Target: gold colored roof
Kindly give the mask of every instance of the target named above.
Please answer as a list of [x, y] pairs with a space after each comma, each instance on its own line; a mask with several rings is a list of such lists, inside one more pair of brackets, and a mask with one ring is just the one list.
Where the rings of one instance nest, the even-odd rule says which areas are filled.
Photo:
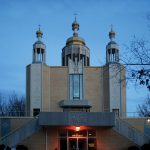
[[72, 24], [72, 30], [74, 31], [73, 36], [67, 39], [66, 44], [67, 46], [72, 45], [80, 45], [85, 46], [85, 40], [82, 38], [78, 36], [78, 32], [77, 31], [79, 30], [79, 26], [80, 26], [76, 19], [76, 18], [75, 16], [75, 20]]
[[66, 45], [85, 45], [85, 40], [82, 38], [77, 36], [73, 36], [69, 38], [68, 38], [66, 42]]
[[36, 33], [37, 37], [42, 37], [43, 33], [42, 31], [38, 30]]

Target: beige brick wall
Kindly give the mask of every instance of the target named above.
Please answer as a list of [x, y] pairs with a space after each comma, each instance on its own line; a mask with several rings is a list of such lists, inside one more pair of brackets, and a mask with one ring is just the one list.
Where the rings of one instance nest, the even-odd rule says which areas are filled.
[[50, 94], [51, 96], [50, 87], [50, 67], [46, 65], [43, 66], [43, 70], [42, 81], [43, 81], [42, 88], [42, 111], [51, 111], [50, 108]]
[[110, 111], [110, 107], [109, 96], [110, 98], [109, 91], [110, 91], [109, 86], [109, 67], [108, 66], [104, 66], [103, 69], [103, 105], [104, 109], [103, 107], [104, 111]]
[[47, 130], [47, 136], [48, 134], [47, 141], [47, 150], [55, 150], [56, 147], [58, 150], [59, 146], [59, 141], [58, 132], [58, 128], [56, 127], [48, 127]]
[[[31, 97], [32, 98], [30, 104], [33, 101], [37, 101], [40, 106], [42, 107], [41, 111], [45, 111], [58, 112], [63, 110], [59, 106], [59, 102], [62, 100], [68, 100], [69, 98], [69, 80], [68, 67], [61, 66], [55, 67], [50, 67], [46, 65], [42, 65], [41, 68], [42, 68], [41, 75], [40, 75], [42, 79], [41, 80], [42, 83], [38, 85], [42, 85], [40, 93], [36, 92], [36, 87], [33, 92], [30, 89], [29, 82], [27, 82], [27, 93], [28, 91], [27, 97], [28, 101]], [[109, 91], [110, 93], [109, 83], [109, 70], [108, 66], [103, 66], [105, 67], [84, 67], [84, 80], [83, 84], [84, 88], [84, 99], [88, 100], [92, 102], [92, 105], [91, 112], [96, 112], [109, 111], [110, 103], [109, 101], [110, 99]], [[122, 99], [122, 111], [125, 112], [126, 110], [126, 99], [125, 82], [122, 82], [121, 90], [122, 90], [121, 95], [122, 93], [121, 101]], [[118, 98], [118, 96], [114, 96], [113, 100], [112, 100], [111, 104], [115, 103], [114, 102], [118, 103], [118, 100], [120, 104], [120, 98]], [[122, 70], [121, 74], [123, 79], [124, 70]], [[30, 96], [33, 95], [38, 98], [33, 100], [33, 96]], [[30, 71], [28, 67], [27, 72], [29, 74], [31, 70]], [[112, 92], [113, 90], [111, 87], [111, 93], [113, 93], [113, 95], [116, 95]], [[116, 91], [119, 91], [120, 91], [120, 86], [119, 89]], [[119, 105], [115, 104], [119, 107], [121, 106], [118, 104]], [[30, 69], [32, 69], [30, 65]], [[120, 92], [119, 93], [119, 97], [120, 96]], [[115, 98], [117, 98], [117, 102]], [[36, 105], [34, 102], [33, 105], [34, 103], [36, 107]], [[39, 94], [41, 93], [42, 95]]]
[[84, 70], [84, 95], [85, 99], [91, 101], [92, 103], [91, 113], [92, 112], [99, 112], [103, 111], [103, 102], [102, 104], [103, 96], [103, 86], [102, 73], [102, 69], [99, 67], [85, 67]]
[[120, 135], [110, 128], [98, 128], [97, 131], [97, 144], [98, 150], [127, 150], [128, 147], [132, 145], [136, 145], [130, 141], [126, 138]]
[[22, 144], [28, 147], [29, 150], [45, 150], [46, 148], [46, 141], [45, 134], [45, 130], [46, 129], [42, 128], [41, 129], [31, 136], [29, 137], [21, 143], [19, 144], [23, 145]]
[[68, 68], [66, 67], [50, 67], [50, 110], [52, 111], [59, 112], [57, 111], [62, 111], [62, 108], [59, 107], [59, 102], [62, 100], [67, 100], [68, 98]]
[[57, 129], [59, 128], [55, 127], [44, 127], [42, 128], [30, 137], [29, 137], [21, 143], [19, 144], [22, 144], [28, 147], [29, 150], [46, 150], [46, 146], [47, 148], [47, 150], [55, 150], [55, 148], [58, 148], [59, 144], [59, 140], [57, 132]]

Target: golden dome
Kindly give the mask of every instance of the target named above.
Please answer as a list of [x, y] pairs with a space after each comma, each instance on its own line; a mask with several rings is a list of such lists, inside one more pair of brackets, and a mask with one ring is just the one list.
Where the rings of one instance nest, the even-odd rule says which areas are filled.
[[77, 45], [85, 45], [85, 40], [82, 38], [77, 36], [73, 36], [69, 38], [68, 38], [66, 42], [66, 45], [74, 45], [72, 44]]
[[74, 31], [73, 36], [67, 39], [66, 43], [67, 47], [69, 45], [83, 45], [81, 46], [85, 45], [85, 40], [82, 38], [78, 36], [78, 32], [77, 31], [79, 30], [79, 26], [80, 26], [76, 19], [76, 18], [75, 16], [75, 20], [72, 24], [72, 30]]

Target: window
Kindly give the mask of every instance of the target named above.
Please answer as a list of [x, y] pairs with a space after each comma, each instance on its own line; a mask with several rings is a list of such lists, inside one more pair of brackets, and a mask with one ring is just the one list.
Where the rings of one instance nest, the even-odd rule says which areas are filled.
[[33, 111], [33, 116], [37, 116], [40, 112], [40, 109], [38, 108], [34, 108]]
[[70, 99], [73, 100], [78, 100], [83, 99], [83, 75], [81, 74], [70, 74]]

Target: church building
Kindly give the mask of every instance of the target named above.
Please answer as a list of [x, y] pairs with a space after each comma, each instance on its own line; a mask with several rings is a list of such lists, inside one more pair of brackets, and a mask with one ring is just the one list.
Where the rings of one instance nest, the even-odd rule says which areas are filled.
[[80, 37], [78, 32], [79, 28], [79, 23], [75, 20], [72, 24], [73, 36], [67, 39], [66, 44], [63, 48], [61, 53], [62, 59], [62, 65], [57, 67], [53, 66], [48, 66], [46, 63], [46, 45], [42, 41], [42, 37], [43, 33], [40, 29], [36, 32], [38, 40], [34, 43], [33, 48], [33, 57], [32, 64], [28, 65], [27, 68], [27, 110], [30, 116], [34, 116], [41, 112], [114, 112], [118, 115], [123, 115], [126, 111], [126, 98], [125, 75], [125, 67], [119, 63], [119, 48], [118, 44], [114, 40], [115, 36], [115, 32], [111, 29], [109, 36], [110, 40], [106, 47], [106, 65], [98, 67], [90, 66], [90, 50], [87, 46], [84, 39]]
[[145, 119], [129, 119], [126, 115], [126, 93], [125, 66], [119, 62], [119, 46], [115, 41], [115, 33], [112, 27], [109, 33], [109, 40], [106, 46], [106, 63], [102, 66], [90, 66], [90, 51], [84, 39], [79, 36], [79, 24], [75, 18], [74, 22], [72, 24], [73, 35], [66, 40], [66, 43], [61, 52], [61, 66], [48, 66], [46, 62], [46, 54], [48, 51], [42, 39], [43, 33], [40, 28], [36, 33], [37, 37], [37, 41], [33, 45], [32, 56], [32, 63], [26, 67], [26, 109], [27, 115], [24, 117], [6, 117], [0, 118], [1, 127], [0, 136], [0, 143], [7, 145], [12, 148], [14, 148], [18, 145], [25, 145], [30, 150], [109, 150], [127, 150], [128, 146], [135, 145], [140, 146], [149, 141], [150, 138], [144, 133], [144, 126], [139, 126], [135, 123], [140, 122], [145, 123]]

